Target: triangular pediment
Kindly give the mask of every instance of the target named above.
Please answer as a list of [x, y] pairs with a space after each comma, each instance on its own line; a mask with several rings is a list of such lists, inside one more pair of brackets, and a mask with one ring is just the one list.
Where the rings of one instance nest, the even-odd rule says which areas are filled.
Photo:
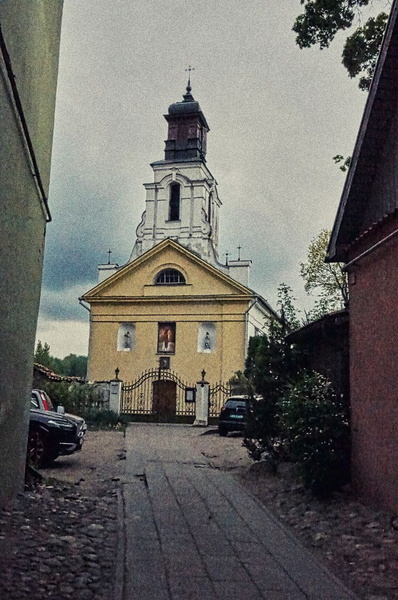
[[[205, 261], [188, 249], [171, 239], [166, 239], [123, 267], [83, 295], [82, 299], [88, 302], [108, 299], [148, 297], [196, 297], [233, 296], [250, 299], [253, 295], [252, 290], [237, 282], [227, 275]], [[175, 269], [180, 271], [184, 276], [186, 283], [182, 285], [158, 285], [154, 284], [157, 274], [164, 269]]]

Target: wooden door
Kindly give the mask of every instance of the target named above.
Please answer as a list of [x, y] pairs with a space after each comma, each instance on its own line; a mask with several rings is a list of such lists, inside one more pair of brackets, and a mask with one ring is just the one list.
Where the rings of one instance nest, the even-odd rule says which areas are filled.
[[158, 380], [153, 382], [153, 413], [156, 414], [160, 422], [173, 422], [176, 412], [176, 384], [174, 381], [166, 380]]

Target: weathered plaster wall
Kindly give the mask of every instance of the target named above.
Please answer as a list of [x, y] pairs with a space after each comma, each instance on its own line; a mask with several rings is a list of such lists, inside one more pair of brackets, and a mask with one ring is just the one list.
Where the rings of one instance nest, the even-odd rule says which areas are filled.
[[[2, 459], [0, 463], [0, 504], [4, 504], [22, 489], [24, 472], [29, 411], [29, 392], [32, 380], [34, 343], [40, 294], [46, 218], [21, 127], [4, 62], [0, 56], [0, 127], [2, 134], [0, 149], [0, 232], [0, 247], [1, 283], [0, 292], [0, 438], [2, 442]], [[0, 21], [3, 35], [11, 61], [14, 75], [45, 191], [48, 192], [61, 23], [63, 0], [3, 0], [0, 4]]]
[[[245, 350], [243, 343], [246, 325], [244, 313], [248, 305], [248, 300], [218, 302], [217, 300], [199, 301], [192, 299], [186, 303], [178, 301], [169, 304], [159, 299], [147, 304], [143, 302], [134, 304], [93, 305], [92, 309], [90, 335], [90, 352], [88, 375], [90, 380], [112, 379], [116, 366], [120, 369], [119, 377], [125, 381], [133, 381], [146, 369], [158, 368], [159, 357], [165, 354], [157, 352], [158, 322], [176, 322], [176, 340], [175, 353], [170, 356], [170, 368], [186, 381], [194, 383], [199, 380], [202, 369], [206, 370], [208, 380], [213, 382], [226, 381], [238, 370], [242, 370], [244, 366]], [[131, 351], [118, 350], [118, 334], [121, 321], [135, 324], [135, 345]], [[210, 353], [198, 352], [198, 333], [203, 323], [210, 323], [214, 325], [214, 338], [216, 342]]]

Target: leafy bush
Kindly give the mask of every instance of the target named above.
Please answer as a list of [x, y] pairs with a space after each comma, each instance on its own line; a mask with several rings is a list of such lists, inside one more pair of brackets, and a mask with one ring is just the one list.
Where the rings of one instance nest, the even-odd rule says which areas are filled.
[[70, 382], [63, 381], [59, 382], [43, 382], [42, 387], [48, 394], [56, 407], [63, 406], [66, 412], [72, 413], [84, 417], [86, 416], [86, 412], [93, 407], [98, 408], [100, 401], [97, 389], [89, 384], [71, 384]]
[[294, 385], [289, 386], [280, 404], [279, 422], [282, 434], [287, 441], [291, 459], [297, 462], [304, 484], [312, 490], [316, 495], [325, 495], [347, 483], [349, 478], [350, 433], [348, 411], [341, 398], [337, 396], [330, 382], [321, 375], [314, 372], [304, 372]]
[[43, 382], [42, 387], [48, 394], [56, 407], [62, 405], [67, 413], [75, 414], [84, 418], [90, 427], [101, 429], [106, 428], [122, 428], [127, 426], [128, 422], [128, 418], [108, 409], [101, 397], [98, 388], [88, 384], [72, 384], [63, 382]]
[[255, 460], [259, 460], [266, 454], [276, 471], [278, 462], [284, 457], [284, 448], [281, 441], [279, 415], [280, 411], [279, 403], [284, 396], [286, 388], [294, 381], [303, 364], [304, 358], [303, 352], [296, 346], [291, 347], [286, 340], [287, 333], [298, 324], [290, 293], [290, 289], [283, 284], [278, 291], [279, 298], [278, 303], [282, 316], [280, 321], [275, 319], [270, 322], [267, 334], [250, 339], [244, 374], [251, 384], [253, 391], [263, 399], [257, 399], [253, 392], [248, 412], [244, 443], [248, 450], [249, 456]]
[[90, 428], [99, 429], [123, 429], [127, 427], [129, 423], [128, 417], [119, 414], [111, 410], [101, 410], [93, 408], [87, 411], [85, 415], [86, 420]]

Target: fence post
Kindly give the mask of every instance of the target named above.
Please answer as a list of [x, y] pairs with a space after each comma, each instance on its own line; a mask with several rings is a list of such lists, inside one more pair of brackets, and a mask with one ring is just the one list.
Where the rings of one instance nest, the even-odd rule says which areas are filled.
[[110, 381], [110, 388], [109, 409], [120, 415], [121, 410], [121, 406], [122, 388], [123, 382], [119, 379], [115, 379]]
[[204, 376], [202, 376], [202, 380], [196, 384], [196, 396], [195, 413], [195, 417], [194, 426], [201, 426], [206, 427], [208, 426], [209, 410], [209, 392], [210, 384], [204, 380]]

